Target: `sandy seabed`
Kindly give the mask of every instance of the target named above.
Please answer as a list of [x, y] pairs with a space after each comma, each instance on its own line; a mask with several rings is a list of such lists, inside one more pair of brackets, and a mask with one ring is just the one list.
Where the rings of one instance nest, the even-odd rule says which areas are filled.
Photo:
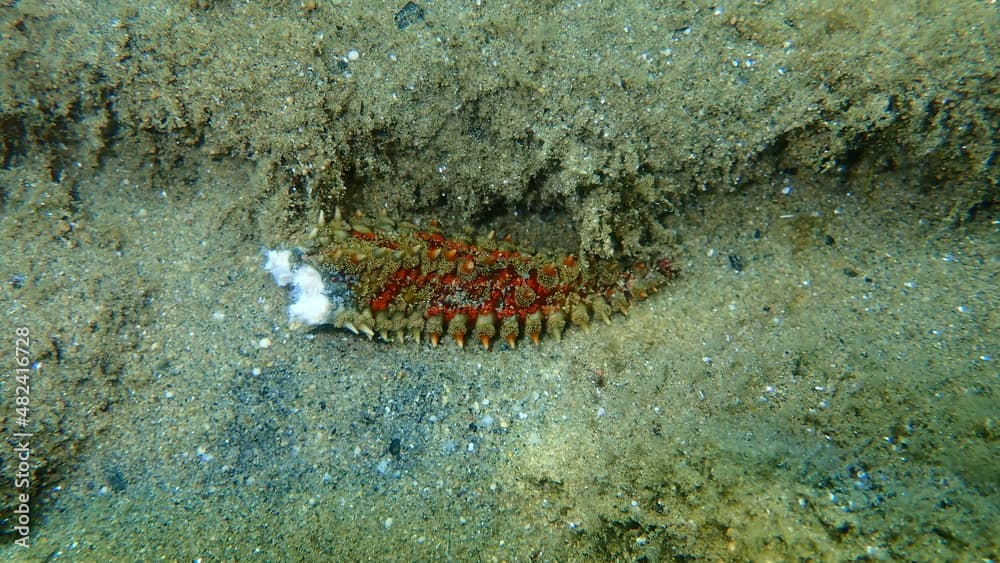
[[[875, 9], [824, 8], [822, 3], [609, 8], [584, 3], [446, 8], [427, 2], [355, 8], [335, 2], [241, 5], [194, 1], [185, 5], [75, 7], [25, 3], [1, 7], [4, 68], [0, 106], [0, 235], [6, 247], [0, 273], [8, 367], [28, 357], [31, 402], [24, 404], [13, 367], [3, 373], [4, 464], [3, 556], [13, 560], [65, 559], [270, 560], [980, 560], [998, 557], [998, 275], [997, 191], [996, 8], [985, 1], [953, 14], [948, 3]], [[264, 248], [305, 246], [317, 215], [336, 206], [513, 235], [526, 244], [613, 259], [663, 252], [675, 257], [681, 276], [625, 316], [518, 349], [390, 344], [331, 329], [289, 330], [286, 295], [262, 269]], [[31, 431], [28, 482], [19, 484], [15, 432]], [[18, 527], [19, 494], [30, 495], [27, 541]], [[18, 352], [15, 338], [26, 329], [31, 341]]]

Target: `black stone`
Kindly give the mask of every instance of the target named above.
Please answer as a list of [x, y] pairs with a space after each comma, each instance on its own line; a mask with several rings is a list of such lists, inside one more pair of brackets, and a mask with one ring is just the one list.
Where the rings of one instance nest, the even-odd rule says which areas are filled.
[[106, 478], [111, 489], [116, 492], [121, 492], [127, 490], [128, 482], [121, 470], [116, 467], [111, 467], [106, 470]]
[[424, 10], [420, 6], [413, 2], [408, 2], [394, 15], [394, 20], [396, 25], [399, 30], [404, 30], [411, 25], [423, 21], [424, 17]]
[[744, 261], [742, 257], [731, 253], [728, 257], [729, 265], [730, 263], [731, 268], [737, 272], [741, 272], [744, 267]]

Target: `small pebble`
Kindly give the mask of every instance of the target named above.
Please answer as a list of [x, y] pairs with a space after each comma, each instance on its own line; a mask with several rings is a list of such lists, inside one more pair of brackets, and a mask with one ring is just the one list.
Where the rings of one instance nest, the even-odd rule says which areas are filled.
[[729, 264], [732, 269], [737, 272], [741, 272], [744, 268], [744, 261], [742, 257], [731, 253], [728, 257]]
[[401, 31], [414, 24], [423, 21], [424, 17], [424, 11], [420, 6], [413, 2], [408, 2], [395, 14], [394, 19], [397, 29]]

